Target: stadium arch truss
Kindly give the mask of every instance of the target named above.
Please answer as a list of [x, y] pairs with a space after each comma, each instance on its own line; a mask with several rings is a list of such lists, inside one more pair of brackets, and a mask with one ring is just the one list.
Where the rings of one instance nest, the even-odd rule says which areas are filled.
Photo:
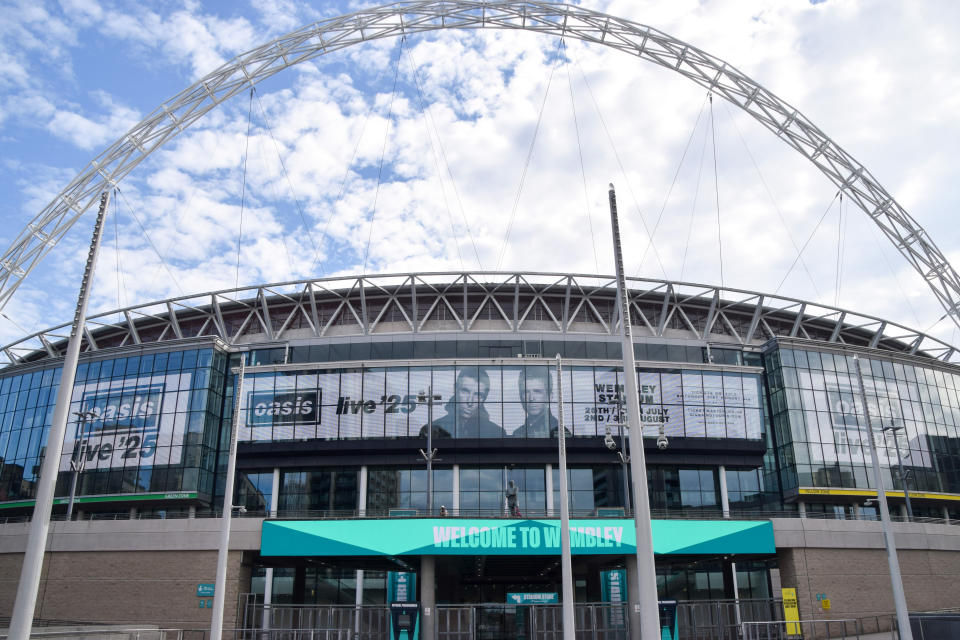
[[[22, 281], [104, 191], [115, 185], [144, 159], [222, 102], [291, 66], [366, 41], [446, 29], [517, 29], [608, 46], [674, 71], [732, 103], [810, 161], [880, 227], [881, 231], [924, 279], [955, 324], [960, 325], [957, 309], [960, 298], [960, 277], [924, 230], [863, 166], [795, 108], [729, 64], [693, 46], [648, 26], [576, 6], [529, 1], [503, 2], [424, 0], [390, 4], [310, 24], [234, 58], [164, 103], [90, 162], [20, 233], [0, 259], [0, 310], [5, 306]], [[832, 339], [839, 339], [846, 312], [829, 309], [827, 316], [841, 318]], [[673, 298], [677, 285], [661, 284], [667, 300]], [[211, 314], [219, 311], [218, 293], [212, 295]], [[752, 337], [764, 319], [760, 317], [746, 334]], [[806, 303], [791, 302], [791, 307], [805, 307], [797, 317], [805, 319]], [[270, 287], [257, 292], [257, 299], [268, 299]], [[799, 320], [793, 331], [802, 333], [807, 320]], [[210, 324], [225, 330], [220, 319], [211, 316]], [[717, 319], [722, 319], [722, 305], [717, 302]], [[759, 307], [775, 298], [764, 296]], [[170, 312], [171, 321], [176, 323], [176, 313]], [[871, 318], [869, 324], [886, 324]], [[912, 332], [907, 341], [918, 339]]]
[[[231, 345], [256, 345], [302, 340], [424, 333], [524, 334], [545, 333], [618, 336], [620, 323], [614, 277], [577, 274], [468, 272], [428, 273], [314, 279], [205, 293], [134, 306], [88, 317], [83, 330], [83, 351], [89, 352], [201, 337], [216, 337]], [[945, 342], [895, 323], [843, 309], [776, 295], [690, 283], [628, 278], [628, 293], [635, 338], [689, 339], [719, 346], [758, 347], [773, 338], [792, 338], [871, 348], [951, 362], [956, 360], [957, 350]], [[63, 356], [71, 328], [65, 323], [4, 346], [0, 364], [10, 366]]]

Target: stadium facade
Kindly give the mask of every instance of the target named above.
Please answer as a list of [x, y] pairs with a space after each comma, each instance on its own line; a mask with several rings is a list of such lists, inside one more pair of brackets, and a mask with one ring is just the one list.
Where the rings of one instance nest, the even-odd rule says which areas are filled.
[[[311, 280], [162, 301], [88, 319], [58, 480], [56, 513], [63, 515], [78, 459], [75, 520], [54, 522], [37, 611], [39, 618], [97, 622], [145, 622], [196, 628], [209, 623], [209, 586], [215, 574], [216, 536], [232, 427], [238, 428], [238, 457], [233, 503], [242, 507], [231, 542], [227, 595], [228, 626], [244, 626], [256, 606], [381, 604], [398, 599], [398, 589], [437, 607], [508, 602], [518, 594], [560, 593], [558, 447], [561, 407], [567, 446], [577, 602], [615, 602], [636, 596], [629, 587], [632, 525], [620, 430], [620, 401], [624, 379], [615, 287], [610, 277], [554, 274], [446, 273]], [[767, 600], [795, 587], [803, 618], [889, 615], [893, 608], [872, 485], [866, 423], [852, 357], [858, 354], [887, 496], [901, 520], [907, 515], [897, 456], [908, 472], [913, 521], [895, 524], [908, 601], [913, 608], [957, 607], [960, 537], [949, 524], [960, 521], [960, 378], [952, 347], [891, 322], [792, 299], [700, 285], [633, 279], [628, 281], [660, 597], [684, 601]], [[9, 616], [65, 349], [64, 326], [4, 347], [7, 364], [0, 374], [0, 614]], [[435, 454], [431, 505], [424, 454], [430, 428]]]

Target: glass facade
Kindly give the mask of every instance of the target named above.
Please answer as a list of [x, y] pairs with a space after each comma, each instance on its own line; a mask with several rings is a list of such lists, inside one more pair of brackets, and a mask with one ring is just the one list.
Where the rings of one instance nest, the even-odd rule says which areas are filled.
[[[852, 356], [816, 350], [779, 348], [767, 354], [765, 360], [772, 412], [773, 437], [782, 485], [785, 490], [807, 487], [869, 488], [872, 483], [870, 475], [870, 453], [864, 411]], [[960, 375], [939, 369], [873, 358], [861, 358], [860, 362], [869, 413], [886, 489], [901, 489], [899, 474], [890, 471], [897, 466], [897, 446], [910, 477], [910, 489], [919, 491], [960, 493]]]
[[[72, 459], [83, 466], [76, 495], [184, 493], [212, 495], [226, 371], [226, 356], [211, 349], [187, 350], [84, 362], [78, 367], [60, 464], [57, 495], [67, 495]], [[58, 367], [0, 378], [0, 502], [33, 499], [61, 375]]]

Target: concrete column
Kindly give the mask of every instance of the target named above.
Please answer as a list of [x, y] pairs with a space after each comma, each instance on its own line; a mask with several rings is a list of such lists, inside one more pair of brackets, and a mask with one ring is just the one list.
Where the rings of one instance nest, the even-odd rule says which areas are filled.
[[357, 511], [359, 517], [366, 517], [368, 485], [368, 466], [362, 465], [359, 472], [358, 495], [358, 500]]
[[421, 556], [420, 584], [421, 616], [421, 640], [435, 640], [436, 600], [435, 587], [436, 583], [435, 568], [435, 556]]
[[854, 519], [859, 520], [861, 519], [861, 506], [859, 502], [853, 502], [853, 511]]
[[905, 503], [901, 505], [900, 504], [898, 509], [900, 517], [903, 519], [901, 520], [907, 521], [908, 515], [908, 514]]
[[129, 520], [133, 520], [137, 519], [137, 508], [132, 506], [129, 510]]
[[280, 480], [280, 468], [274, 468], [273, 471], [271, 489], [271, 495], [269, 509], [269, 513], [270, 517], [277, 517], [278, 506], [279, 502]]
[[798, 511], [801, 518], [806, 518], [806, 513], [805, 504], [802, 500], [797, 503], [798, 505]]
[[943, 512], [943, 518], [945, 522], [945, 523], [949, 524], [950, 523], [949, 510], [947, 506], [943, 506], [942, 508]]
[[452, 470], [453, 477], [452, 484], [452, 498], [451, 513], [454, 515], [459, 515], [460, 505], [460, 480], [459, 475], [460, 467], [458, 464], [454, 464]]
[[739, 590], [737, 578], [737, 568], [736, 563], [731, 561], [729, 564], [729, 568], [732, 584], [732, 591], [735, 602], [735, 610], [736, 622], [738, 626], [742, 626], [742, 619]]
[[[264, 598], [263, 629], [268, 631], [271, 627], [272, 615], [272, 591], [274, 575], [274, 569], [271, 567], [265, 569], [264, 588]], [[280, 482], [280, 468], [273, 468], [270, 501], [268, 508], [268, 515], [271, 517], [276, 517], [278, 513]]]
[[727, 482], [725, 472], [725, 465], [720, 465], [718, 469], [722, 512], [723, 518], [730, 518], [730, 513], [729, 500]]
[[188, 508], [188, 518], [193, 519], [195, 519], [197, 510], [195, 505], [190, 505]]
[[635, 554], [624, 555], [627, 578], [628, 606], [629, 627], [631, 640], [642, 640], [641, 627], [641, 605], [639, 597], [640, 592], [638, 571], [637, 570], [637, 559]]
[[553, 480], [552, 472], [553, 470], [553, 465], [549, 463], [545, 465], [546, 512], [548, 517], [552, 517], [554, 514], [554, 503]]
[[361, 615], [363, 602], [363, 592], [364, 570], [356, 570], [356, 577], [355, 604], [355, 618], [354, 629], [355, 637], [360, 638]]

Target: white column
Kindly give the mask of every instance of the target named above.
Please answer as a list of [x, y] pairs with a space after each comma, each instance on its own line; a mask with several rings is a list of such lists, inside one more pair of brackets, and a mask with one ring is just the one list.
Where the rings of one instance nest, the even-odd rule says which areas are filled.
[[545, 468], [546, 512], [548, 517], [552, 517], [554, 514], [554, 498], [553, 479], [552, 475], [553, 467], [552, 463], [547, 463]]
[[[272, 614], [272, 592], [274, 572], [272, 566], [265, 569], [264, 586], [264, 604], [262, 625], [264, 630], [268, 630], [271, 628]], [[276, 518], [278, 511], [280, 484], [280, 468], [273, 468], [270, 501], [268, 508], [268, 515]]]
[[196, 505], [190, 505], [188, 508], [188, 518], [193, 519], [197, 518], [196, 517]]
[[943, 512], [943, 518], [946, 524], [950, 524], [949, 510], [947, 506], [943, 506], [942, 508]]
[[367, 508], [368, 478], [368, 466], [362, 465], [359, 472], [358, 493], [358, 502], [357, 509], [359, 517], [365, 517]]
[[[362, 465], [359, 472], [357, 513], [359, 517], [365, 517], [367, 508], [368, 480], [368, 466]], [[361, 607], [363, 604], [364, 574], [364, 570], [356, 570], [355, 609], [355, 632], [359, 638], [361, 618]]]
[[271, 494], [269, 509], [269, 513], [270, 517], [277, 517], [278, 513], [279, 496], [280, 486], [280, 468], [274, 468], [272, 477]]
[[460, 505], [460, 480], [459, 475], [460, 467], [458, 464], [454, 464], [452, 468], [453, 477], [452, 486], [452, 498], [451, 513], [454, 515], [459, 515]]
[[719, 475], [720, 491], [722, 514], [724, 518], [730, 518], [730, 513], [729, 500], [727, 482], [725, 472], [725, 465], [719, 465]]
[[802, 518], [806, 518], [806, 513], [805, 504], [802, 500], [797, 503], [798, 505], [798, 511], [801, 519]]
[[853, 502], [853, 511], [854, 519], [858, 520], [861, 519], [861, 506], [859, 502]]

